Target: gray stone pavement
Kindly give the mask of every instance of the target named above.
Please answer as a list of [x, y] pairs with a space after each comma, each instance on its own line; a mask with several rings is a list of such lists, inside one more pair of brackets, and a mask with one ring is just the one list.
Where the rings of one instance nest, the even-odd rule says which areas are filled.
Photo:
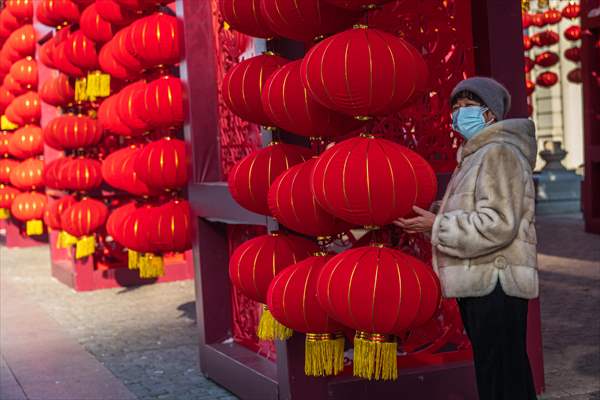
[[[198, 369], [197, 335], [194, 319], [194, 290], [192, 281], [170, 283], [126, 289], [112, 289], [93, 292], [77, 293], [49, 277], [49, 256], [46, 248], [8, 250], [2, 246], [0, 250], [0, 278], [18, 286], [28, 299], [35, 302], [140, 399], [174, 399], [181, 400], [236, 399], [233, 395], [201, 375]], [[581, 400], [600, 400], [600, 263], [600, 236], [584, 234], [582, 220], [574, 218], [557, 218], [543, 217], [538, 222], [540, 262], [542, 322], [547, 392], [542, 399]]]

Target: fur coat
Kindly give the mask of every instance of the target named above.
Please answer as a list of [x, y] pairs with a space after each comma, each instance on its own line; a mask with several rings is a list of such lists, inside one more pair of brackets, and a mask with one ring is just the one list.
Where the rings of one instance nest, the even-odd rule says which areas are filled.
[[440, 278], [445, 297], [479, 297], [491, 293], [499, 280], [506, 295], [529, 299], [538, 297], [538, 285], [535, 220], [535, 193], [532, 175], [537, 153], [534, 123], [526, 119], [508, 119], [491, 125], [465, 143], [459, 152], [459, 164], [454, 172], [442, 201], [432, 230], [433, 260], [434, 267]]

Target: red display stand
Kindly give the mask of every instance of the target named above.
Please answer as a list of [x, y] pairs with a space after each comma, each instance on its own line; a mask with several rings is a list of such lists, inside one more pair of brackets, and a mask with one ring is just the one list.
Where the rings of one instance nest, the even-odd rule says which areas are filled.
[[23, 224], [11, 218], [3, 220], [0, 220], [0, 230], [5, 229], [5, 239], [3, 244], [8, 248], [25, 248], [39, 246], [43, 246], [48, 244], [48, 235], [46, 234], [35, 236], [28, 236], [24, 233]]

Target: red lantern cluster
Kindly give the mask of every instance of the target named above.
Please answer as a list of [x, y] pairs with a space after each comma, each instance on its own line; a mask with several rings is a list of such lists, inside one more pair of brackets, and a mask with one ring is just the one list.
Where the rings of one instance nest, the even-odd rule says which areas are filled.
[[44, 140], [50, 146], [58, 150], [72, 150], [85, 148], [98, 144], [102, 138], [102, 131], [99, 129], [97, 120], [83, 115], [64, 114], [50, 121], [44, 129]]

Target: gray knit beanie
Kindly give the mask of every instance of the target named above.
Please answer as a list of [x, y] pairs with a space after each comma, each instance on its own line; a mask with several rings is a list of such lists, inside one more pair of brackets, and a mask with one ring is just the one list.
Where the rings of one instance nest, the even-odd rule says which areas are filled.
[[451, 102], [453, 103], [456, 99], [455, 97], [463, 91], [471, 92], [481, 99], [484, 103], [495, 116], [497, 121], [502, 120], [510, 110], [511, 104], [511, 97], [507, 89], [500, 83], [492, 78], [482, 77], [472, 77], [458, 83], [451, 93]]

